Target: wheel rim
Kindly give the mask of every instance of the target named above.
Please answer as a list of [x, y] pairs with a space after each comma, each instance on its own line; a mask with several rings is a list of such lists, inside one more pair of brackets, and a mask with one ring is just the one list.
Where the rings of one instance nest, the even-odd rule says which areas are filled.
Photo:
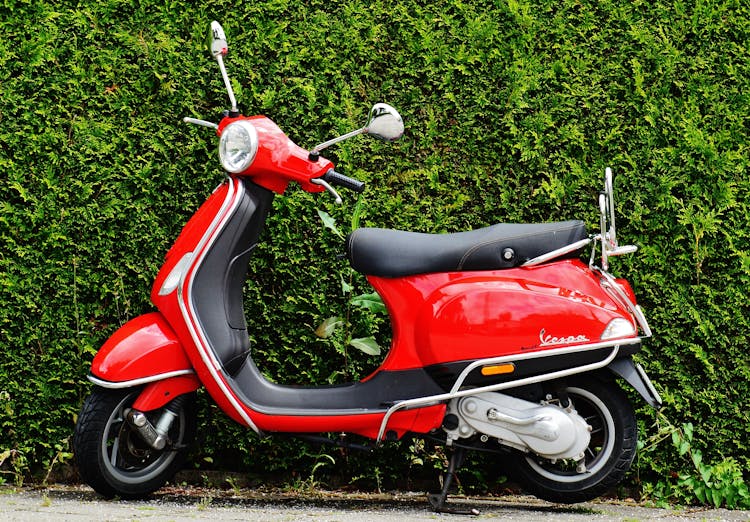
[[[108, 419], [102, 436], [101, 457], [105, 467], [110, 476], [121, 483], [130, 484], [138, 484], [146, 482], [158, 476], [168, 468], [177, 456], [178, 452], [174, 450], [154, 450], [148, 446], [126, 420], [126, 415], [137, 394], [133, 393], [128, 395], [119, 402]], [[181, 410], [169, 433], [170, 439], [179, 445], [183, 441], [185, 429], [185, 412]]]
[[556, 482], [572, 483], [586, 480], [601, 470], [605, 466], [612, 455], [615, 444], [615, 424], [614, 419], [609, 409], [599, 397], [583, 388], [569, 387], [567, 392], [578, 414], [592, 427], [591, 440], [585, 454], [586, 473], [577, 473], [576, 464], [572, 459], [561, 459], [554, 463], [548, 460], [527, 456], [526, 460], [531, 468], [540, 475]]

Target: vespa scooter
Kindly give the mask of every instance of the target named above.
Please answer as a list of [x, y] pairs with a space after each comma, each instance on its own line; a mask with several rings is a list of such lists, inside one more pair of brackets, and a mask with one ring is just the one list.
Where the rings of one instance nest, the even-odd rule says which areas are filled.
[[[269, 382], [254, 364], [244, 311], [242, 288], [248, 276], [248, 264], [276, 195], [284, 193], [292, 181], [306, 192], [329, 192], [340, 202], [336, 186], [362, 192], [364, 183], [339, 173], [319, 152], [339, 141], [364, 133], [390, 142], [403, 134], [403, 122], [396, 109], [384, 103], [375, 104], [364, 127], [307, 150], [295, 145], [269, 117], [240, 115], [224, 63], [228, 45], [222, 27], [211, 23], [210, 50], [217, 62], [232, 105], [218, 124], [189, 118], [184, 121], [215, 129], [219, 139], [219, 158], [228, 175], [188, 222], [167, 254], [150, 294], [157, 311], [129, 320], [106, 341], [93, 360], [89, 379], [95, 386], [83, 405], [72, 442], [81, 477], [104, 497], [138, 498], [157, 490], [179, 470], [196, 429], [194, 394], [202, 386], [226, 415], [259, 435], [347, 433], [367, 437], [375, 445], [408, 437], [425, 437], [454, 449], [441, 492], [428, 498], [436, 510], [444, 510], [451, 479], [468, 451], [493, 452], [535, 496], [558, 502], [579, 502], [599, 496], [623, 478], [635, 455], [638, 432], [633, 408], [614, 378], [626, 380], [651, 406], [659, 407], [661, 400], [642, 368], [631, 359], [651, 332], [629, 283], [608, 273], [608, 258], [635, 251], [635, 247], [619, 245], [616, 238], [612, 176], [608, 168], [600, 198], [601, 232], [589, 236], [582, 221], [530, 224], [500, 224], [471, 231], [438, 235], [374, 228], [357, 229], [347, 238], [346, 251], [352, 267], [366, 276], [387, 307], [393, 330], [392, 348], [376, 371], [360, 381], [336, 386], [290, 386]], [[586, 246], [592, 249], [588, 265], [578, 258]], [[593, 264], [600, 244], [601, 266]]]

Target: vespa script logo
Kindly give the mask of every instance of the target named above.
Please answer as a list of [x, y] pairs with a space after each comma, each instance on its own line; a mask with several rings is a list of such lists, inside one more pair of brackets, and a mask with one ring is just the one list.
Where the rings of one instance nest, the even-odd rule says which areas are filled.
[[563, 337], [556, 337], [551, 335], [547, 335], [544, 327], [540, 332], [539, 336], [540, 338], [540, 346], [547, 346], [571, 344], [590, 341], [590, 339], [584, 335], [571, 336]]

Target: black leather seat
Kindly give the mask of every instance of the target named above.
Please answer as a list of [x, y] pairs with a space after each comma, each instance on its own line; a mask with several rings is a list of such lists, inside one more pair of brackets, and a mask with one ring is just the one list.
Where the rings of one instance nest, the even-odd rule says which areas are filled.
[[[351, 233], [347, 241], [347, 253], [353, 268], [364, 274], [385, 277], [396, 277], [435, 272], [492, 270], [515, 267], [531, 259], [587, 238], [586, 226], [581, 220], [539, 224], [498, 224], [473, 231], [445, 234], [429, 234], [377, 228], [360, 228]], [[574, 257], [579, 254], [572, 251], [567, 257]]]

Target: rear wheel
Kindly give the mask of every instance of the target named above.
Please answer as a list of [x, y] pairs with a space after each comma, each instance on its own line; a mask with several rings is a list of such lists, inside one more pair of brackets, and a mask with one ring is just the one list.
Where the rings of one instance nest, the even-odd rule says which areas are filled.
[[514, 466], [518, 479], [529, 492], [545, 500], [562, 503], [573, 503], [587, 501], [599, 496], [618, 484], [630, 467], [634, 458], [637, 444], [637, 425], [632, 405], [616, 383], [600, 381], [593, 378], [571, 380], [565, 389], [577, 412], [592, 427], [590, 444], [585, 453], [585, 473], [580, 473], [577, 469], [578, 463], [569, 459], [550, 460], [535, 455], [514, 453]]
[[[163, 450], [156, 450], [150, 447], [126, 420], [126, 416], [139, 394], [139, 390], [110, 390], [96, 387], [85, 401], [78, 419], [73, 440], [73, 448], [81, 478], [100, 494], [106, 497], [137, 498], [145, 496], [158, 489], [178, 471], [184, 461], [185, 454], [195, 435], [195, 411], [193, 394], [182, 401], [168, 434], [170, 442]], [[164, 408], [146, 413], [151, 423], [155, 424], [164, 411]]]

